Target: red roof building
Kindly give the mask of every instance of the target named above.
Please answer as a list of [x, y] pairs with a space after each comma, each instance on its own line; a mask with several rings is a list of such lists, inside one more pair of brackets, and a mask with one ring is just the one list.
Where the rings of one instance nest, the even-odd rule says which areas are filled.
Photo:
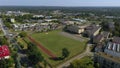
[[10, 54], [10, 53], [9, 49], [7, 45], [2, 45], [4, 46], [0, 46], [0, 59], [4, 58], [7, 59], [9, 58]]

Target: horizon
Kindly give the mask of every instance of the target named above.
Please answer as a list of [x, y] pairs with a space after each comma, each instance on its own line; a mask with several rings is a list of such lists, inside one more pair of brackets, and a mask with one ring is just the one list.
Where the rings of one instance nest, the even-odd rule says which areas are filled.
[[0, 0], [0, 6], [63, 6], [70, 7], [68, 6], [72, 7], [70, 6], [74, 7], [78, 6], [76, 7], [80, 6], [78, 7], [85, 6], [91, 6], [89, 7], [93, 6], [91, 7], [96, 6], [101, 6], [99, 7], [105, 6], [109, 6], [107, 7], [111, 6], [115, 6], [114, 7], [120, 6], [120, 1], [118, 0], [115, 1], [111, 0], [100, 0], [102, 1], [96, 0], [91, 0], [93, 1], [89, 0], [74, 0], [76, 1], [72, 0], [71, 1], [69, 0], [64, 0], [66, 1], [62, 0], [28, 0], [30, 1], [26, 0]]
[[42, 5], [38, 6], [32, 5], [0, 5], [0, 7], [120, 7], [120, 6], [46, 6]]

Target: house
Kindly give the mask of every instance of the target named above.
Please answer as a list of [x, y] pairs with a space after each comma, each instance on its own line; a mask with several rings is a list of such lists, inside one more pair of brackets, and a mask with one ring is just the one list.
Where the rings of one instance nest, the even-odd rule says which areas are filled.
[[93, 43], [97, 44], [102, 42], [104, 39], [103, 35], [101, 34], [99, 34], [93, 37]]
[[110, 34], [110, 32], [103, 31], [103, 32], [100, 33], [102, 34], [99, 34], [93, 37], [93, 38], [92, 42], [96, 44], [101, 43], [106, 40], [107, 40]]
[[57, 28], [58, 26], [58, 24], [56, 23], [26, 23], [24, 24], [13, 24], [13, 29], [16, 31], [40, 31], [49, 30], [53, 30]]
[[108, 41], [107, 44], [103, 45], [105, 46], [101, 45], [100, 46], [98, 45], [95, 49], [96, 52], [94, 54], [94, 61], [95, 65], [97, 62], [99, 64], [99, 68], [119, 68], [120, 66], [120, 37], [113, 37], [112, 40]]
[[77, 18], [73, 18], [74, 21], [82, 22], [86, 22], [86, 20]]
[[34, 18], [44, 18], [44, 15], [33, 15]]
[[104, 50], [104, 45], [101, 43], [97, 44], [97, 46], [95, 48], [95, 52], [103, 52]]
[[72, 21], [64, 21], [63, 24], [68, 25], [73, 25], [75, 23]]
[[6, 14], [8, 16], [15, 15], [16, 16], [20, 16], [21, 15], [22, 16], [30, 13], [18, 11], [7, 11]]
[[92, 38], [97, 35], [98, 35], [100, 30], [101, 30], [101, 27], [98, 25], [93, 24], [85, 28], [83, 35], [88, 37]]
[[8, 59], [10, 57], [10, 53], [9, 49], [7, 45], [2, 45], [4, 46], [0, 46], [0, 59]]
[[37, 23], [42, 23], [46, 21], [43, 20], [37, 20]]
[[113, 37], [112, 41], [108, 42], [104, 51], [104, 52], [113, 56], [118, 57], [120, 58], [120, 37]]
[[117, 43], [119, 43], [120, 45], [120, 37], [116, 37], [114, 36], [112, 40], [112, 42]]
[[117, 18], [114, 16], [105, 16], [105, 18], [110, 19]]
[[64, 21], [63, 24], [68, 25], [77, 25], [75, 24], [80, 25], [83, 23], [79, 21]]
[[10, 18], [9, 20], [8, 18], [9, 22], [14, 23], [15, 21], [15, 19], [14, 18]]
[[109, 22], [108, 25], [109, 30], [114, 30], [115, 27], [114, 22]]
[[47, 16], [44, 18], [49, 19], [53, 18], [51, 17], [53, 16]]
[[104, 31], [103, 30], [102, 34], [105, 40], [107, 40], [109, 38], [110, 32]]
[[98, 52], [100, 53], [95, 53], [94, 56], [94, 62], [95, 66], [97, 64], [99, 64], [99, 68], [120, 68], [120, 58], [114, 57], [111, 56], [103, 52]]
[[70, 25], [68, 26], [67, 26], [66, 30], [74, 33], [80, 34], [84, 32], [84, 30], [85, 26], [74, 25]]

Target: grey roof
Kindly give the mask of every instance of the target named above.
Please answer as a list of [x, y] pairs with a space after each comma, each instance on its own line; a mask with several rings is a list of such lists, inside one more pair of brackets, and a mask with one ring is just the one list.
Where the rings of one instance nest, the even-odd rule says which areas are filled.
[[104, 51], [106, 53], [116, 57], [120, 57], [120, 44], [112, 42], [108, 42], [107, 45], [107, 46]]
[[85, 28], [86, 32], [90, 35], [93, 35], [100, 27], [101, 26], [91, 25]]
[[107, 32], [105, 31], [101, 34], [105, 37], [108, 37], [110, 33], [111, 32]]
[[103, 37], [104, 36], [100, 34], [96, 36], [93, 38], [93, 39], [100, 42], [100, 41]]
[[113, 40], [111, 40], [115, 43], [119, 43], [120, 45], [120, 37], [113, 37]]

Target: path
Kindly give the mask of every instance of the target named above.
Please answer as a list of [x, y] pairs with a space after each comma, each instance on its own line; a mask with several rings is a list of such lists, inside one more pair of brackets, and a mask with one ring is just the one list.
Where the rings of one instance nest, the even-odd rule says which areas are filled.
[[90, 44], [88, 44], [86, 48], [86, 51], [74, 57], [67, 61], [62, 64], [58, 65], [57, 68], [65, 68], [69, 66], [71, 62], [77, 59], [80, 59], [86, 56], [94, 55], [90, 52]]

